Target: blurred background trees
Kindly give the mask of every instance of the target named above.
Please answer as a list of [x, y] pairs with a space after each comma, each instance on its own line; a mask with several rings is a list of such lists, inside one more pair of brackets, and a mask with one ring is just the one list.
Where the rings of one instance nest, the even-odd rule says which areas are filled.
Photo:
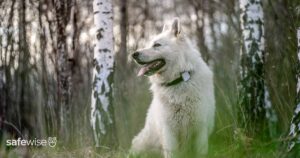
[[56, 57], [55, 59], [56, 63], [55, 67], [57, 75], [57, 98], [58, 100], [57, 105], [59, 109], [58, 115], [60, 119], [59, 120], [59, 132], [60, 138], [64, 139], [67, 143], [69, 140], [69, 135], [66, 133], [69, 133], [70, 125], [69, 127], [70, 121], [70, 108], [71, 84], [70, 79], [71, 81], [71, 76], [69, 60], [67, 49], [66, 36], [66, 27], [69, 21], [70, 17], [70, 13], [71, 7], [68, 7], [71, 1], [59, 0], [54, 1], [55, 9], [56, 38], [56, 42], [57, 48], [55, 53]]
[[[138, 48], [144, 46], [149, 39], [162, 30], [163, 23], [175, 17], [179, 17], [183, 25], [183, 32], [191, 38], [195, 46], [201, 51], [201, 55], [214, 71], [217, 107], [216, 118], [216, 128], [211, 140], [211, 150], [208, 154], [212, 157], [241, 157], [249, 154], [253, 157], [276, 157], [281, 143], [286, 139], [295, 104], [296, 93], [297, 49], [296, 31], [300, 24], [300, 2], [296, 0], [262, 1], [264, 18], [265, 40], [264, 65], [264, 83], [268, 88], [270, 102], [278, 117], [276, 128], [272, 128], [272, 138], [263, 141], [247, 133], [247, 129], [240, 126], [250, 120], [240, 121], [238, 116], [242, 111], [238, 100], [239, 96], [240, 73], [242, 37], [240, 15], [240, 5], [238, 0], [167, 0], [163, 1], [155, 0], [113, 0], [114, 24], [113, 28], [114, 36], [115, 67], [112, 94], [117, 135], [120, 151], [126, 151], [129, 147], [133, 136], [142, 128], [151, 96], [148, 83], [144, 77], [136, 78], [136, 66], [126, 56]], [[0, 5], [0, 141], [0, 157], [6, 153], [5, 139], [21, 137], [30, 138], [44, 138], [50, 136], [58, 136], [58, 148], [64, 154], [75, 157], [88, 154], [94, 145], [94, 136], [90, 120], [91, 116], [91, 101], [93, 82], [93, 62], [97, 31], [94, 21], [93, 1], [67, 0], [62, 1], [40, 0], [1, 0]], [[83, 152], [69, 152], [65, 148], [78, 149]]]

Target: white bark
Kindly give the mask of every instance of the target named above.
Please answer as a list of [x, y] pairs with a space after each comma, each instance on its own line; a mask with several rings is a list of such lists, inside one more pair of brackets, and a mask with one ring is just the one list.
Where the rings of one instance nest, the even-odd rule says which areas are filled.
[[246, 106], [247, 112], [250, 118], [246, 118], [258, 123], [264, 121], [260, 119], [266, 120], [270, 123], [277, 121], [277, 117], [270, 101], [268, 88], [266, 86], [264, 80], [265, 75], [264, 66], [264, 54], [265, 50], [264, 33], [264, 24], [262, 3], [261, 0], [240, 0], [241, 16], [241, 26], [243, 39], [243, 43], [244, 51], [242, 51], [242, 58], [241, 77], [242, 83], [241, 87], [242, 102], [243, 106]]
[[272, 122], [277, 122], [278, 120], [277, 116], [274, 109], [273, 110], [272, 104], [270, 100], [270, 96], [269, 91], [266, 85], [264, 89], [265, 94], [263, 95], [265, 95], [264, 98], [265, 98], [264, 101], [264, 107], [266, 110], [266, 118]]
[[259, 61], [263, 62], [264, 40], [263, 15], [263, 9], [261, 4], [261, 0], [254, 0], [253, 2], [249, 2], [252, 0], [240, 0], [240, 7], [242, 11], [241, 20], [242, 26], [241, 24], [244, 43], [244, 46], [246, 50], [245, 52], [248, 54], [251, 52], [252, 44], [254, 41], [259, 47], [256, 52], [257, 56], [258, 54], [258, 59], [256, 59], [254, 55], [252, 55], [252, 61], [253, 63], [257, 62], [257, 60], [261, 60]]
[[114, 64], [114, 52], [113, 29], [113, 19], [112, 4], [111, 0], [94, 0], [93, 8], [94, 10], [94, 21], [97, 32], [96, 37], [96, 42], [94, 50], [94, 59], [93, 80], [93, 84], [91, 110], [91, 122], [93, 129], [96, 145], [99, 148], [101, 138], [113, 131], [108, 130], [109, 126], [113, 125], [113, 113], [111, 105], [112, 101], [112, 79]]
[[297, 55], [298, 59], [297, 65], [296, 76], [297, 83], [296, 92], [297, 96], [296, 101], [296, 108], [295, 108], [291, 123], [290, 127], [289, 136], [291, 138], [289, 142], [288, 143], [288, 150], [291, 151], [295, 146], [296, 145], [300, 143], [300, 136], [299, 138], [300, 130], [300, 29], [299, 27], [297, 31], [298, 47], [298, 51]]

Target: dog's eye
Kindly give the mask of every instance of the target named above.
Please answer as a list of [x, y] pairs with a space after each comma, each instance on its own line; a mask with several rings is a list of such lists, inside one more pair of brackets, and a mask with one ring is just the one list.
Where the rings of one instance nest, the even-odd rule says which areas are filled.
[[156, 43], [152, 46], [155, 47], [160, 47], [161, 45], [162, 44]]

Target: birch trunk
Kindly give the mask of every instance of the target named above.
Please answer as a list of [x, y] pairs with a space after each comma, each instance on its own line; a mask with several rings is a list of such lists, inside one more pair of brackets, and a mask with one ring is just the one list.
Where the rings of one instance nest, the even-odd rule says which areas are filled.
[[252, 129], [254, 133], [257, 132], [261, 132], [262, 130], [266, 130], [266, 126], [271, 123], [277, 120], [275, 113], [269, 100], [269, 93], [264, 81], [265, 72], [264, 69], [264, 54], [265, 50], [264, 45], [264, 28], [263, 11], [262, 4], [261, 0], [240, 0], [241, 16], [241, 21], [242, 37], [243, 42], [241, 54], [241, 75], [240, 96], [240, 104], [244, 109], [243, 114], [244, 123], [247, 129]]
[[296, 105], [290, 126], [290, 130], [288, 135], [290, 139], [288, 143], [288, 151], [290, 151], [294, 150], [296, 147], [299, 151], [300, 136], [299, 138], [300, 130], [300, 29], [299, 27], [297, 31], [298, 47], [298, 51], [297, 55], [298, 59], [297, 63], [296, 76], [297, 85], [296, 90]]
[[94, 50], [94, 54], [93, 85], [92, 93], [91, 112], [91, 122], [93, 130], [96, 147], [104, 146], [112, 147], [116, 145], [116, 134], [114, 118], [112, 102], [112, 89], [113, 81], [114, 59], [114, 51], [113, 28], [113, 15], [112, 0], [94, 0], [93, 8], [94, 10], [94, 21], [97, 32], [96, 33], [96, 42]]

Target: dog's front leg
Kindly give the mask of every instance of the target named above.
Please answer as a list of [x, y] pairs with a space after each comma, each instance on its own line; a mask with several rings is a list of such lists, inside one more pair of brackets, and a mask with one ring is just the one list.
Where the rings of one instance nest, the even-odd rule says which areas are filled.
[[197, 157], [201, 158], [204, 157], [205, 157], [208, 151], [208, 138], [209, 136], [207, 128], [202, 128], [196, 140], [198, 142], [196, 143], [197, 147], [196, 151]]
[[172, 158], [174, 157], [174, 153], [178, 147], [178, 143], [176, 139], [175, 134], [173, 131], [168, 128], [164, 128], [162, 132], [162, 143], [164, 158]]

